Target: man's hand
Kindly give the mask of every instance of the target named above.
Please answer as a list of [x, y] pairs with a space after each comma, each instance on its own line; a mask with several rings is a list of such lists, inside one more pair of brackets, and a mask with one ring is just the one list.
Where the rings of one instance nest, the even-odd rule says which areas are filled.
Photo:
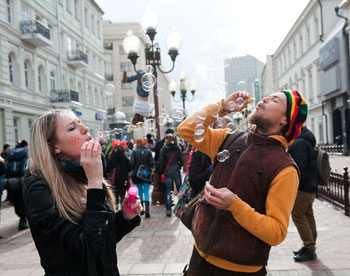
[[205, 186], [204, 193], [204, 197], [207, 203], [212, 205], [218, 209], [226, 209], [230, 207], [235, 200], [236, 199], [236, 195], [228, 189], [226, 187], [224, 188], [217, 189], [211, 186]]
[[[235, 92], [229, 96], [224, 100], [223, 104], [223, 108], [225, 111], [232, 112], [237, 112], [242, 110], [247, 106], [249, 102], [248, 98], [250, 97], [249, 93], [245, 92]], [[237, 102], [235, 101], [239, 98], [243, 98], [245, 100], [243, 104], [237, 107], [239, 108], [232, 110], [229, 109], [229, 102]]]

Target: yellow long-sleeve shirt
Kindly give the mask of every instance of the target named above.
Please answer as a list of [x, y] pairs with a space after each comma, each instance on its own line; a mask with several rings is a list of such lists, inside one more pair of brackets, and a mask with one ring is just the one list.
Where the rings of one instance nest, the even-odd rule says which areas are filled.
[[[239, 194], [228, 210], [231, 212], [235, 219], [241, 226], [261, 240], [272, 246], [280, 244], [286, 238], [290, 214], [294, 204], [298, 188], [299, 180], [298, 174], [296, 170], [293, 166], [288, 166], [278, 173], [271, 183], [266, 200], [266, 214], [264, 215], [257, 212], [248, 204], [239, 198]], [[189, 124], [189, 118], [184, 121], [178, 128], [180, 136], [199, 150], [209, 156], [213, 162], [221, 145], [228, 134], [228, 129], [212, 129], [207, 127], [217, 119], [210, 115], [209, 106], [203, 109], [207, 112], [207, 117], [204, 123], [206, 130], [206, 135], [203, 142], [194, 142], [194, 132], [195, 124]], [[211, 255], [207, 255], [199, 250], [195, 243], [196, 249], [202, 257], [205, 257], [207, 261], [216, 266], [227, 270], [243, 272], [255, 272], [260, 270], [263, 266], [252, 266], [240, 265]], [[268, 137], [278, 140], [286, 149], [288, 144], [284, 137], [280, 135], [273, 135]]]

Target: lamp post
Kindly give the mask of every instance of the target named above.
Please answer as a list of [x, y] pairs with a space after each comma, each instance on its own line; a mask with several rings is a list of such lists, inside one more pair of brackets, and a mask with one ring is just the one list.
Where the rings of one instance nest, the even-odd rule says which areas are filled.
[[[149, 7], [147, 7], [143, 15], [142, 20], [142, 24], [152, 44], [147, 44], [145, 49], [146, 65], [151, 65], [153, 68], [153, 74], [157, 79], [157, 69], [163, 73], [170, 73], [174, 69], [175, 63], [176, 58], [179, 53], [179, 50], [181, 46], [181, 37], [179, 33], [173, 28], [168, 35], [166, 39], [166, 46], [169, 52], [168, 53], [172, 61], [172, 65], [171, 69], [167, 71], [163, 71], [160, 67], [161, 63], [161, 57], [159, 43], [155, 43], [154, 40], [156, 34], [156, 30], [158, 23], [158, 18], [156, 13]], [[124, 49], [133, 65], [135, 71], [137, 74], [136, 65], [138, 57], [138, 53], [140, 48], [140, 39], [131, 33], [129, 31], [123, 41], [123, 45]], [[155, 117], [158, 118], [159, 116], [159, 109], [158, 98], [156, 94], [157, 88], [157, 84], [155, 84], [153, 88], [155, 109]], [[156, 120], [157, 138], [160, 141], [160, 126], [158, 120]]]
[[[180, 100], [176, 100], [175, 97], [177, 86], [176, 82], [173, 80], [170, 81], [168, 87], [175, 102], [180, 102], [182, 99], [183, 104], [183, 108], [185, 111], [185, 101], [193, 101], [195, 92], [196, 92], [196, 84], [194, 80], [191, 80], [189, 83], [186, 79], [186, 75], [185, 71], [181, 68], [180, 75]], [[187, 95], [187, 91], [190, 91], [192, 95], [192, 98], [188, 98]]]
[[[161, 64], [161, 56], [159, 44], [154, 42], [158, 20], [157, 14], [149, 7], [147, 7], [142, 17], [142, 24], [151, 42], [152, 43], [146, 45], [145, 49], [146, 65], [149, 65], [153, 67], [153, 75], [157, 78], [157, 69], [163, 73], [169, 73], [174, 69], [176, 57], [179, 53], [179, 50], [181, 46], [181, 35], [173, 28], [166, 38], [166, 46], [173, 65], [170, 70], [164, 71], [160, 68]], [[124, 39], [123, 44], [124, 49], [133, 65], [135, 71], [137, 74], [136, 66], [140, 44], [139, 38], [129, 32]], [[153, 177], [152, 204], [165, 204], [165, 197], [164, 192], [160, 190], [159, 185], [160, 179], [158, 170], [153, 173]], [[157, 82], [153, 88], [154, 101], [155, 107], [155, 120], [157, 132], [157, 139], [160, 140], [160, 126], [158, 121], [159, 113], [159, 106], [157, 94]]]

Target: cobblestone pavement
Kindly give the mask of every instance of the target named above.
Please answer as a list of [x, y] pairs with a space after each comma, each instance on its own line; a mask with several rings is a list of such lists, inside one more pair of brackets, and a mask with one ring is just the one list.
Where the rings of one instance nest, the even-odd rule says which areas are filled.
[[[190, 258], [193, 246], [193, 239], [190, 232], [186, 229], [176, 217], [165, 217], [165, 205], [160, 206], [151, 206], [151, 219], [142, 219], [141, 225], [123, 239], [117, 246], [119, 268], [122, 275], [128, 275], [149, 276], [154, 275], [179, 276]], [[344, 213], [336, 209], [328, 203], [316, 200], [314, 208], [318, 231], [317, 250], [318, 260], [310, 262], [298, 263], [293, 262], [293, 251], [301, 247], [300, 238], [292, 221], [290, 221], [287, 237], [283, 243], [276, 247], [272, 248], [267, 269], [270, 276], [350, 276], [350, 218], [344, 215]], [[38, 254], [35, 247], [29, 230], [17, 232], [18, 219], [14, 213], [13, 207], [4, 202], [1, 212], [0, 235], [4, 237], [0, 241], [0, 275], [22, 276], [29, 276], [44, 275]], [[332, 167], [341, 169], [346, 165], [350, 166], [350, 158], [342, 157], [331, 157]]]

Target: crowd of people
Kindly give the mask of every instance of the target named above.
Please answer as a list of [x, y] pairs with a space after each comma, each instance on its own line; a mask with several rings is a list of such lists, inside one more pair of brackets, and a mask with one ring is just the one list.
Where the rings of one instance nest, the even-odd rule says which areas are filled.
[[[118, 275], [116, 243], [141, 223], [141, 217], [150, 218], [150, 187], [155, 181], [159, 182], [164, 192], [165, 216], [172, 217], [173, 190], [181, 191], [183, 170], [191, 187], [191, 198], [197, 201], [190, 228], [195, 240], [193, 251], [186, 275], [265, 275], [270, 248], [282, 242], [286, 236], [290, 214], [303, 242], [302, 248], [295, 252], [295, 261], [316, 260], [316, 227], [312, 206], [317, 188], [315, 157], [312, 151], [316, 142], [312, 133], [303, 126], [307, 115], [307, 103], [299, 91], [285, 90], [263, 98], [248, 119], [253, 128], [246, 132], [229, 129], [224, 125], [217, 126], [215, 116], [211, 116], [211, 106], [203, 108], [207, 115], [203, 123], [206, 139], [196, 140], [194, 133], [196, 125], [187, 118], [178, 128], [178, 135], [171, 129], [166, 129], [163, 140], [155, 141], [152, 134], [129, 141], [112, 139], [93, 140], [88, 129], [71, 111], [62, 109], [49, 111], [38, 118], [33, 125], [29, 144], [24, 140], [20, 141], [13, 150], [9, 144], [4, 144], [0, 162], [0, 183], [7, 188], [7, 199], [14, 207], [19, 218], [18, 231], [30, 227], [46, 275], [84, 275], [93, 271], [92, 275]], [[249, 93], [237, 92], [218, 103], [218, 117], [226, 117], [226, 124], [233, 122], [227, 115], [233, 111], [240, 112], [248, 103]], [[244, 104], [232, 110], [228, 109], [229, 103], [239, 98], [246, 100]], [[217, 154], [225, 149], [229, 154], [225, 162], [218, 162]], [[134, 201], [128, 192], [130, 187], [137, 187], [138, 195]]]

